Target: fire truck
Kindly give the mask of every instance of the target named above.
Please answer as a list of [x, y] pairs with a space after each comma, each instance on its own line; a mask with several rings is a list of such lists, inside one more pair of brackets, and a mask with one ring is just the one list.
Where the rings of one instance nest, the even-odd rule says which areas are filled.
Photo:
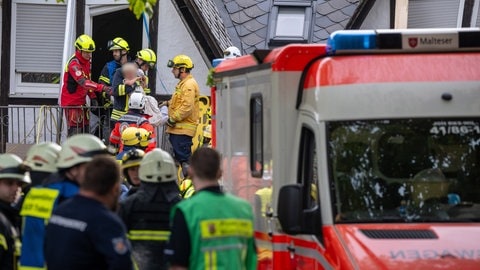
[[410, 29], [405, 30], [344, 30], [333, 33], [326, 44], [292, 44], [269, 51], [259, 51], [234, 59], [224, 60], [215, 69], [212, 93], [212, 112], [213, 146], [220, 151], [224, 160], [222, 184], [226, 190], [251, 202], [255, 215], [255, 233], [260, 269], [480, 269], [480, 29]]

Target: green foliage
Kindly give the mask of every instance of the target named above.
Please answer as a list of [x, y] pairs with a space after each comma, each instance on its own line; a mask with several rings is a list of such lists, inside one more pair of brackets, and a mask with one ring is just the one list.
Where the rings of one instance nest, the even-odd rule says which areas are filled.
[[[157, 2], [157, 0], [128, 0], [129, 4], [129, 9], [133, 12], [137, 19], [140, 19], [141, 15], [145, 12], [150, 18], [153, 14], [153, 9]], [[63, 3], [66, 1], [64, 0], [56, 0], [58, 4], [59, 3]]]
[[209, 73], [208, 73], [206, 85], [210, 87], [211, 87], [215, 86], [215, 82], [213, 76], [215, 72], [215, 70], [216, 69], [212, 68], [210, 70], [209, 68]]

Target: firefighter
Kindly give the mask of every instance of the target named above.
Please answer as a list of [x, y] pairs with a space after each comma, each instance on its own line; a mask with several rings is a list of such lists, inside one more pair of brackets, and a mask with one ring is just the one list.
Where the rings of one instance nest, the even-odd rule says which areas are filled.
[[22, 196], [19, 201], [15, 206], [16, 208], [20, 209], [23, 203], [24, 197], [27, 194], [31, 187], [37, 186], [41, 184], [49, 177], [53, 175], [57, 172], [56, 164], [61, 148], [58, 144], [51, 142], [43, 142], [31, 146], [27, 152], [26, 157], [23, 163], [28, 169], [29, 173], [27, 175], [29, 176], [31, 183], [30, 185], [24, 187], [22, 194]]
[[192, 141], [197, 129], [199, 114], [199, 87], [196, 81], [190, 73], [194, 66], [192, 60], [187, 55], [178, 55], [169, 61], [167, 66], [172, 68], [172, 72], [175, 77], [180, 80], [177, 85], [175, 91], [170, 100], [165, 103], [168, 107], [168, 113], [169, 117], [166, 123], [168, 127], [166, 131], [169, 135], [169, 139], [172, 145], [175, 159], [183, 168], [184, 163], [188, 163], [188, 160], [191, 154]]
[[[113, 59], [105, 64], [101, 71], [99, 79], [99, 83], [103, 84], [110, 87], [112, 82], [115, 71], [122, 66], [122, 65], [131, 61], [128, 54], [130, 49], [128, 42], [124, 39], [120, 37], [117, 37], [112, 40], [108, 41], [107, 47], [112, 54]], [[107, 141], [110, 134], [111, 129], [110, 124], [110, 116], [112, 112], [111, 107], [114, 98], [103, 93], [103, 95], [97, 94], [97, 99], [99, 107], [97, 111], [98, 111], [99, 123], [99, 137], [106, 141]]]
[[22, 164], [22, 160], [17, 156], [13, 154], [0, 154], [0, 269], [5, 270], [10, 270], [17, 269], [17, 261], [20, 254], [19, 223], [18, 211], [10, 205], [16, 200], [18, 190], [22, 185], [29, 184], [29, 178], [25, 176], [26, 169]]
[[80, 269], [121, 269], [130, 270], [134, 269], [131, 257], [130, 246], [127, 240], [125, 226], [115, 213], [117, 206], [121, 176], [119, 165], [111, 156], [95, 156], [92, 161], [87, 164], [84, 179], [80, 185], [79, 194], [70, 199], [55, 209], [46, 228], [45, 243], [45, 256], [48, 270]]
[[45, 269], [45, 262], [43, 252], [45, 225], [53, 210], [67, 199], [72, 197], [78, 193], [79, 187], [84, 176], [86, 164], [91, 161], [94, 156], [107, 153], [105, 144], [98, 138], [90, 134], [77, 134], [68, 138], [62, 145], [57, 163], [58, 172], [55, 177], [51, 177], [42, 186], [32, 187], [26, 196], [22, 206], [20, 214], [23, 218], [23, 236], [22, 253], [20, 263], [21, 268], [26, 269]]
[[127, 194], [126, 195], [127, 197], [135, 193], [138, 189], [141, 183], [138, 172], [140, 164], [145, 154], [144, 150], [138, 149], [132, 149], [124, 153], [122, 157], [122, 169], [123, 175], [127, 181], [130, 186]]
[[115, 145], [119, 145], [119, 152], [121, 153], [123, 150], [123, 143], [121, 143], [121, 139], [122, 133], [127, 127], [133, 127], [142, 128], [150, 132], [152, 135], [149, 143], [144, 152], [148, 152], [156, 147], [156, 139], [155, 130], [149, 122], [143, 113], [143, 110], [145, 106], [145, 97], [143, 93], [139, 92], [133, 92], [129, 100], [129, 108], [128, 113], [122, 116], [116, 123], [114, 128], [111, 133], [110, 138], [110, 143]]
[[57, 161], [61, 150], [61, 146], [56, 143], [52, 142], [43, 142], [31, 146], [27, 152], [26, 157], [23, 164], [29, 168], [29, 173], [31, 180], [31, 186], [35, 186], [39, 185], [48, 177], [56, 172], [57, 172]]
[[156, 54], [150, 49], [144, 49], [137, 52], [135, 63], [137, 64], [138, 68], [142, 70], [143, 74], [139, 74], [138, 78], [130, 80], [124, 80], [121, 70], [115, 71], [112, 82], [114, 101], [113, 109], [112, 114], [110, 119], [112, 128], [116, 122], [124, 115], [128, 112], [129, 99], [129, 95], [134, 91], [139, 82], [145, 93], [148, 94], [150, 93], [150, 89], [148, 87], [148, 70], [154, 68], [156, 63]]
[[257, 257], [255, 249], [253, 225], [253, 212], [249, 203], [244, 200], [223, 192], [220, 187], [218, 181], [222, 174], [220, 166], [221, 162], [220, 154], [212, 148], [204, 147], [195, 150], [190, 159], [189, 174], [193, 181], [197, 193], [189, 199], [185, 200], [174, 206], [171, 212], [171, 233], [167, 247], [164, 253], [172, 269], [215, 269], [228, 266], [228, 269], [243, 269], [252, 270], [257, 268]]
[[96, 93], [106, 93], [110, 95], [112, 91], [111, 87], [91, 81], [91, 63], [92, 53], [95, 49], [95, 44], [90, 36], [83, 34], [76, 39], [75, 44], [76, 52], [69, 60], [65, 69], [63, 80], [63, 85], [61, 90], [60, 105], [64, 108], [68, 129], [68, 137], [80, 133], [89, 132], [89, 111], [85, 108], [79, 106], [85, 106], [87, 95], [91, 99], [96, 99]]
[[169, 235], [169, 214], [172, 207], [181, 200], [178, 187], [176, 183], [176, 168], [174, 160], [167, 152], [160, 149], [155, 149], [146, 154], [140, 163], [139, 174], [141, 184], [138, 191], [120, 204], [119, 215], [126, 225], [129, 238], [132, 244], [132, 252], [134, 259], [138, 265], [139, 269], [149, 270], [150, 269], [167, 269], [167, 265], [162, 255]]

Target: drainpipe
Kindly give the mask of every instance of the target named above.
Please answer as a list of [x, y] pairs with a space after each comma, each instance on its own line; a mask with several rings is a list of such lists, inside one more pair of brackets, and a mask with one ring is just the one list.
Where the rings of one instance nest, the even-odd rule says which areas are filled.
[[[62, 68], [60, 72], [61, 76], [59, 93], [58, 98], [58, 105], [60, 105], [61, 94], [61, 90], [63, 86], [63, 79], [64, 69], [66, 65], [68, 60], [74, 51], [72, 49], [75, 36], [74, 28], [75, 24], [75, 10], [76, 0], [67, 0], [67, 12], [65, 30], [65, 34], [63, 51], [62, 60]], [[57, 125], [57, 134], [56, 141], [59, 145], [61, 142], [63, 123], [63, 110], [64, 109], [60, 108], [58, 118]]]

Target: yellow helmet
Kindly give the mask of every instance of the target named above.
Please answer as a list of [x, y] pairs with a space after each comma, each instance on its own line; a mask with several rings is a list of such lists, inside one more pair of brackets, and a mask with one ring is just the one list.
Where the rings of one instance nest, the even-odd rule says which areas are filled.
[[14, 154], [4, 153], [6, 154], [0, 154], [0, 179], [11, 178], [18, 180], [29, 185], [30, 181], [30, 177], [25, 177], [26, 168], [23, 164], [21, 158]]
[[138, 129], [140, 133], [140, 146], [143, 147], [147, 147], [150, 142], [151, 137], [151, 132], [143, 128], [138, 128]]
[[167, 67], [172, 68], [174, 67], [177, 68], [183, 67], [188, 69], [192, 69], [194, 66], [194, 65], [190, 57], [186, 55], [178, 55], [174, 57], [173, 60], [169, 60], [167, 64]]
[[157, 59], [155, 52], [153, 50], [146, 48], [148, 49], [143, 49], [137, 52], [137, 58], [143, 60], [143, 61], [148, 63], [150, 67], [154, 67], [156, 63]]
[[121, 136], [121, 140], [123, 145], [128, 146], [135, 146], [139, 144], [140, 142], [140, 133], [138, 128], [134, 127], [128, 127], [122, 131]]
[[26, 157], [23, 164], [29, 168], [33, 171], [52, 173], [57, 171], [56, 164], [61, 150], [61, 146], [55, 143], [51, 142], [43, 142], [31, 146], [27, 153]]
[[130, 50], [129, 45], [127, 41], [120, 37], [117, 37], [112, 40], [109, 41], [107, 45], [110, 51], [115, 50], [120, 50], [125, 49], [123, 50], [129, 51]]
[[75, 44], [75, 48], [79, 50], [87, 52], [91, 52], [95, 51], [95, 44], [93, 40], [89, 35], [83, 34], [76, 39]]

